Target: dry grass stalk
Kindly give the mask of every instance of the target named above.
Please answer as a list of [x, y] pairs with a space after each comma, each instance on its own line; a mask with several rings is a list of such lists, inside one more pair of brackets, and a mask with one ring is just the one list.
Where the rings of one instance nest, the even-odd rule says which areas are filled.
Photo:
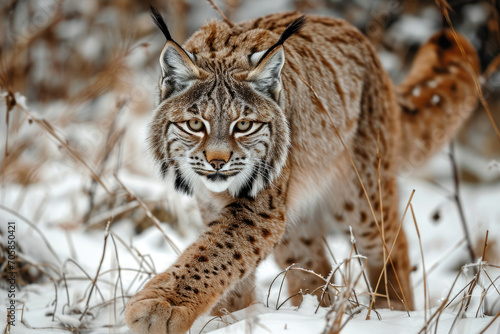
[[[420, 232], [418, 226], [417, 220], [414, 211], [413, 206], [410, 202], [410, 209], [412, 214], [413, 220], [417, 235], [418, 238], [421, 257], [422, 265], [423, 276], [424, 292], [424, 320], [426, 324], [427, 322], [427, 316], [429, 304], [428, 295], [427, 280], [426, 269], [422, 244]], [[424, 329], [427, 330], [427, 328]]]
[[215, 4], [213, 0], [207, 0], [214, 9], [220, 14], [223, 19], [231, 28], [234, 27], [234, 23], [227, 18], [226, 16], [219, 7]]
[[[426, 271], [426, 275], [427, 277], [437, 268], [441, 265], [445, 263], [445, 259], [448, 259], [451, 255], [454, 252], [459, 249], [465, 242], [465, 237], [463, 237], [459, 240], [445, 252], [441, 255], [441, 257], [434, 262]], [[419, 280], [421, 281], [417, 281], [414, 285], [414, 288], [418, 286], [423, 283], [423, 280]]]
[[172, 248], [177, 255], [180, 255], [181, 253], [179, 249], [171, 239], [167, 235], [161, 226], [161, 224], [159, 220], [153, 215], [147, 206], [141, 199], [136, 196], [134, 192], [123, 184], [116, 174], [114, 174], [114, 176], [117, 181], [128, 194], [131, 199], [137, 201], [142, 209], [145, 211], [148, 217], [153, 223], [160, 231], [166, 240], [167, 242]]
[[450, 151], [449, 155], [452, 168], [452, 174], [454, 182], [454, 193], [453, 197], [458, 209], [461, 223], [464, 235], [466, 239], [470, 259], [469, 259], [471, 263], [475, 261], [476, 257], [468, 229], [467, 221], [466, 220], [460, 195], [460, 182], [458, 170], [455, 158], [454, 142], [450, 142]]
[[[415, 190], [413, 190], [408, 201], [404, 212], [402, 217], [394, 240], [397, 240], [409, 207], [410, 207], [411, 203]], [[374, 290], [374, 294], [372, 295], [372, 299], [368, 313], [366, 319], [370, 319], [370, 315], [371, 311], [374, 306], [376, 295], [377, 297], [377, 292], [382, 276], [384, 272], [382, 271], [378, 279], [377, 284]], [[402, 301], [406, 308], [408, 314], [409, 316], [409, 309], [407, 305], [406, 299], [402, 290], [399, 279], [395, 269], [393, 265], [393, 271], [394, 269], [396, 279], [398, 283], [400, 291], [402, 292]], [[394, 242], [389, 252], [387, 257], [390, 262], [391, 260], [391, 255], [396, 243]], [[388, 265], [387, 259], [384, 263], [384, 267]], [[396, 293], [398, 292], [394, 290]]]
[[5, 211], [12, 215], [16, 216], [17, 217], [28, 225], [36, 231], [40, 236], [47, 247], [56, 260], [58, 264], [61, 264], [62, 262], [50, 243], [43, 233], [38, 227], [38, 226], [22, 215], [15, 211], [8, 208], [3, 205], [0, 204], [0, 209]]
[[[110, 156], [112, 150], [118, 142], [122, 139], [126, 129], [117, 130], [115, 129], [119, 114], [123, 109], [127, 102], [127, 100], [123, 99], [119, 99], [116, 103], [115, 107], [110, 116], [113, 120], [109, 128], [103, 149], [101, 153], [99, 168], [97, 174], [100, 178], [102, 174], [103, 174], [106, 162]], [[92, 180], [89, 192], [89, 208], [86, 214], [84, 215], [83, 222], [87, 223], [91, 215], [94, 208], [94, 200], [95, 192], [97, 184], [93, 177]]]
[[94, 170], [84, 158], [80, 154], [70, 147], [66, 140], [63, 139], [56, 131], [48, 121], [35, 117], [27, 108], [17, 103], [15, 104], [22, 109], [30, 118], [30, 119], [36, 123], [60, 144], [68, 152], [71, 157], [78, 161], [82, 164], [88, 169], [92, 176], [103, 188], [110, 196], [112, 194]]
[[484, 334], [490, 327], [500, 316], [500, 310], [487, 325], [482, 331], [477, 334]]
[[110, 220], [104, 234], [104, 242], [102, 256], [98, 266], [97, 271], [95, 277], [92, 281], [91, 289], [90, 290], [86, 303], [84, 310], [81, 315], [79, 319], [79, 321], [83, 321], [82, 320], [85, 316], [89, 310], [89, 305], [92, 294], [93, 291], [97, 283], [97, 282], [99, 275], [104, 259], [106, 251], [107, 241], [107, 240], [109, 236], [109, 231], [112, 221]]
[[[354, 247], [351, 247], [350, 257], [341, 263], [346, 267], [347, 284], [337, 296], [337, 300], [333, 303], [326, 316], [327, 324], [322, 334], [336, 334], [340, 332], [353, 317], [355, 313], [351, 313], [349, 317], [345, 320], [343, 320], [346, 312], [350, 309], [348, 306], [351, 302], [350, 298], [355, 295], [355, 288], [361, 278], [367, 264], [367, 258], [361, 257], [365, 260], [360, 273], [353, 280], [352, 269], [352, 259], [359, 257], [355, 254]], [[354, 304], [356, 307], [361, 305], [356, 301]]]
[[[377, 134], [377, 153], [376, 151], [377, 157], [377, 181], [379, 193], [380, 208], [381, 220], [381, 231], [382, 235], [381, 236], [385, 243], [385, 231], [384, 220], [383, 201], [380, 170], [381, 164], [381, 159], [379, 143], [380, 137], [380, 130]], [[387, 274], [387, 268], [388, 267], [384, 266], [383, 271], [385, 290], [387, 292], [389, 291], [388, 285]], [[386, 249], [387, 248], [383, 247], [383, 260], [385, 264], [387, 261], [387, 256]], [[388, 308], [391, 309], [391, 304], [388, 292], [386, 293], [386, 299], [388, 304]], [[377, 289], [374, 291], [377, 292]]]

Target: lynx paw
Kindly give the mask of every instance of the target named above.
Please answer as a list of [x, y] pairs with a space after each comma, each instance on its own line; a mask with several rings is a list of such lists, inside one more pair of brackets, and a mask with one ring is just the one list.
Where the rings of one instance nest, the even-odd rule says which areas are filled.
[[188, 331], [193, 321], [189, 315], [188, 308], [184, 306], [174, 306], [168, 296], [164, 296], [164, 291], [155, 289], [146, 289], [141, 291], [129, 300], [126, 306], [125, 313], [125, 320], [128, 327], [135, 333], [142, 334], [146, 333], [151, 334], [182, 334]]

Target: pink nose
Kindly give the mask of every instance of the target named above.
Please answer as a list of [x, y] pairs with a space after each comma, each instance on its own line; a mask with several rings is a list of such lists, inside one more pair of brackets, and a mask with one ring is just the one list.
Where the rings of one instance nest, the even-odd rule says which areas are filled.
[[209, 162], [209, 163], [214, 169], [218, 171], [219, 170], [223, 168], [223, 167], [226, 163], [226, 161], [222, 160], [214, 159]]

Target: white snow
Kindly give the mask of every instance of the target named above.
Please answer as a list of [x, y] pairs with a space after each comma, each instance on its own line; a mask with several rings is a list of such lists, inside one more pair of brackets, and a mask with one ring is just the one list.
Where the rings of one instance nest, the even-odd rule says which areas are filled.
[[[88, 333], [108, 333], [108, 324], [121, 333], [129, 333], [123, 321], [123, 308], [127, 299], [155, 273], [165, 270], [177, 257], [154, 226], [139, 235], [135, 235], [131, 223], [126, 220], [111, 224], [103, 266], [97, 284], [89, 303], [90, 313], [80, 321], [81, 312], [85, 309], [91, 282], [87, 276], [94, 277], [103, 252], [105, 230], [86, 231], [78, 225], [68, 231], [56, 222], [62, 219], [58, 211], [69, 213], [65, 208], [71, 200], [69, 195], [79, 186], [81, 175], [68, 172], [68, 176], [47, 188], [49, 198], [56, 198], [55, 202], [50, 204], [42, 220], [37, 225], [65, 264], [61, 266], [36, 232], [21, 220], [0, 210], [1, 220], [15, 219], [18, 229], [18, 239], [28, 259], [34, 263], [45, 263], [55, 269], [49, 271], [54, 276], [65, 271], [68, 287], [61, 280], [58, 284], [58, 303], [54, 306], [55, 296], [54, 283], [46, 280], [18, 291], [17, 304], [25, 306], [23, 321], [32, 328], [17, 322], [15, 333], [58, 333], [64, 331], [50, 328], [76, 327], [82, 323], [88, 328]], [[456, 244], [463, 236], [454, 203], [449, 201], [441, 189], [417, 177], [401, 179], [401, 208], [403, 208], [412, 189], [416, 189], [413, 204], [423, 243], [427, 273], [427, 283], [431, 309], [427, 312], [427, 318], [436, 311], [442, 300], [448, 293], [460, 267], [468, 262], [464, 243]], [[249, 308], [210, 322], [204, 329], [204, 333], [246, 333], [250, 327], [252, 333], [320, 333], [325, 329], [327, 309], [321, 308], [316, 314], [317, 300], [307, 295], [298, 309], [286, 303], [276, 311], [281, 276], [270, 290], [269, 307], [265, 307], [270, 283], [280, 271], [270, 258], [257, 270], [257, 303]], [[365, 320], [367, 311], [363, 309], [348, 322], [341, 333], [360, 333], [368, 330], [373, 333], [417, 333], [424, 325], [422, 270], [418, 244], [411, 217], [406, 216], [405, 226], [410, 244], [410, 262], [418, 268], [412, 275], [417, 312], [411, 312], [410, 317], [404, 312], [379, 310], [381, 320], [373, 313], [370, 321]], [[485, 184], [481, 186], [462, 184], [462, 194], [469, 226], [474, 242], [489, 229], [491, 244], [500, 240], [498, 225], [500, 218], [500, 191], [498, 186]], [[460, 319], [455, 326], [463, 333], [476, 332], [485, 327], [492, 318], [475, 315], [479, 302], [480, 289], [476, 289], [467, 318]], [[198, 224], [193, 222], [184, 227], [186, 236], [182, 236], [168, 225], [162, 225], [166, 232], [182, 249], [194, 240], [199, 232]], [[123, 176], [123, 182], [140, 194], [145, 189], [163, 188], [158, 184], [152, 184], [148, 178]], [[437, 333], [448, 333], [459, 308], [458, 302], [441, 314]], [[337, 236], [330, 236], [328, 240], [338, 260], [349, 256], [349, 242]], [[36, 203], [44, 184], [30, 187], [25, 203]], [[491, 287], [488, 294], [488, 305], [497, 313], [500, 306], [498, 294]], [[9, 194], [2, 205], [11, 207], [19, 191], [15, 186], [4, 189]], [[472, 278], [472, 269], [465, 265], [468, 276], [462, 275], [456, 284], [455, 294]], [[211, 317], [206, 316], [197, 320], [192, 332], [197, 334]], [[32, 205], [22, 205], [20, 213], [31, 219]], [[432, 215], [438, 207], [442, 218], [437, 222], [432, 221]], [[495, 324], [485, 333], [497, 333], [500, 324]], [[500, 274], [488, 268], [492, 280]], [[182, 206], [191, 205], [188, 199], [180, 202]], [[84, 272], [68, 260], [73, 260], [81, 266]], [[282, 292], [279, 303], [286, 299], [286, 293]], [[483, 286], [488, 286], [488, 279], [483, 277]], [[5, 319], [1, 318], [0, 326], [5, 326]], [[360, 283], [358, 294], [365, 289]], [[117, 270], [118, 263], [121, 269], [120, 277]], [[118, 239], [125, 241], [126, 248]]]

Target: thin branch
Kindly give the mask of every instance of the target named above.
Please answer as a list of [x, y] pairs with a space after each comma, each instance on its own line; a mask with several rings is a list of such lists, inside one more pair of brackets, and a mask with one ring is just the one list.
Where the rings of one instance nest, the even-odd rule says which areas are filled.
[[460, 181], [456, 162], [455, 157], [454, 143], [453, 140], [450, 144], [450, 151], [449, 155], [452, 168], [452, 173], [454, 181], [454, 199], [458, 209], [463, 232], [466, 238], [469, 254], [471, 264], [475, 261], [476, 257], [472, 244], [469, 233], [465, 216], [461, 199], [460, 194]]
[[163, 235], [167, 242], [172, 248], [177, 255], [181, 254], [180, 250], [175, 244], [167, 235], [161, 226], [161, 224], [159, 220], [155, 217], [146, 205], [141, 199], [137, 197], [133, 191], [123, 184], [116, 174], [114, 174], [114, 176], [117, 181], [122, 187], [129, 195], [130, 197], [138, 202], [141, 207], [146, 213], [148, 217], [160, 231]]
[[231, 28], [235, 26], [235, 24], [226, 17], [226, 16], [218, 6], [211, 0], [207, 0], [216, 11], [220, 14], [223, 19]]

